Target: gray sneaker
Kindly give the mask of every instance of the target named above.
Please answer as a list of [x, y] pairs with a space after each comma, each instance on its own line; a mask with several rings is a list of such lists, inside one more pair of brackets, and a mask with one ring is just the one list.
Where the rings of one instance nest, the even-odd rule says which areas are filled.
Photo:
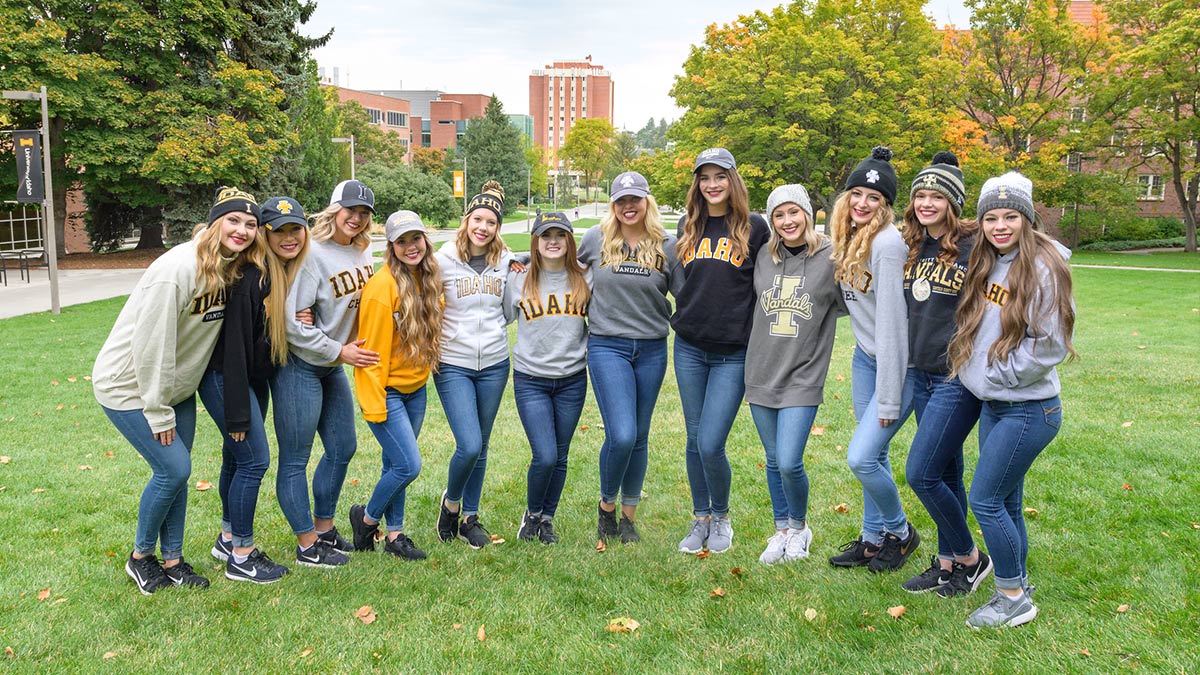
[[722, 553], [729, 550], [732, 546], [733, 532], [731, 521], [727, 516], [722, 518], [713, 518], [711, 522], [709, 535], [707, 541], [707, 547], [711, 553]]
[[975, 629], [1022, 625], [1031, 621], [1036, 617], [1038, 611], [1027, 592], [1023, 591], [1021, 595], [1016, 598], [1010, 598], [998, 589], [989, 601], [970, 615], [966, 622], [968, 626]]
[[707, 519], [695, 519], [692, 524], [688, 534], [679, 544], [679, 551], [683, 553], [696, 554], [702, 551], [709, 536], [710, 528], [710, 521]]

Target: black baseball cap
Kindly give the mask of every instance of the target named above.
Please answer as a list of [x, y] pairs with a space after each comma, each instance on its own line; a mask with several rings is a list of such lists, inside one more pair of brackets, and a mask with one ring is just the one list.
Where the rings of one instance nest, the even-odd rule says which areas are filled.
[[569, 233], [573, 233], [573, 227], [563, 212], [545, 212], [536, 218], [532, 230], [532, 234], [539, 237], [551, 228], [556, 228], [564, 230]]
[[360, 181], [354, 180], [341, 181], [334, 189], [328, 205], [338, 204], [343, 207], [350, 208], [356, 206], [367, 206], [374, 214], [375, 208], [375, 197], [372, 190]]
[[302, 206], [294, 198], [283, 196], [268, 199], [262, 204], [260, 224], [271, 232], [290, 224], [295, 224], [307, 227], [309, 224]]

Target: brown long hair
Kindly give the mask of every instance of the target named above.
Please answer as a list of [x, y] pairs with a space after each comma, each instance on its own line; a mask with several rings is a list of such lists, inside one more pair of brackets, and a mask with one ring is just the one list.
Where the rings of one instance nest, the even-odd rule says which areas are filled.
[[419, 366], [427, 366], [436, 371], [440, 359], [441, 345], [440, 339], [444, 310], [440, 270], [427, 235], [421, 233], [425, 240], [425, 255], [415, 268], [404, 263], [396, 256], [393, 243], [389, 242], [384, 255], [385, 264], [397, 284], [398, 306], [395, 324], [402, 335], [401, 343], [402, 357]]
[[[300, 226], [305, 233], [304, 242], [297, 256], [286, 261], [279, 258], [267, 242], [266, 268], [264, 272], [262, 283], [269, 279], [271, 288], [265, 302], [266, 329], [271, 349], [271, 360], [278, 365], [286, 364], [288, 355], [287, 326], [290, 318], [286, 312], [286, 299], [291, 286], [308, 253], [311, 239], [311, 234], [306, 226]], [[271, 234], [264, 229], [259, 231], [265, 240]]]
[[[646, 203], [646, 210], [642, 225], [645, 231], [645, 235], [633, 250], [638, 264], [650, 269], [654, 269], [658, 260], [663, 254], [663, 244], [666, 234], [662, 224], [658, 206], [652, 195], [647, 195], [645, 199]], [[616, 214], [618, 202], [612, 201], [600, 224], [601, 239], [600, 252], [600, 266], [617, 265], [625, 260], [624, 246], [627, 244], [621, 234], [621, 226]]]
[[[731, 252], [734, 257], [745, 258], [749, 251], [750, 223], [749, 197], [747, 188], [736, 168], [722, 169], [729, 177], [728, 211], [725, 218], [731, 244]], [[693, 180], [687, 195], [686, 218], [682, 233], [677, 243], [679, 261], [691, 261], [708, 218], [708, 206], [700, 187], [700, 172], [693, 174]]]
[[[572, 290], [572, 301], [576, 307], [584, 308], [590, 299], [590, 292], [584, 272], [578, 260], [577, 248], [573, 233], [565, 232], [566, 249], [565, 260], [565, 267]], [[540, 300], [540, 287], [541, 273], [544, 263], [538, 247], [539, 236], [531, 233], [530, 248], [530, 262], [522, 288], [522, 297]]]
[[[937, 259], [948, 265], [954, 265], [960, 253], [958, 241], [977, 232], [977, 224], [973, 221], [960, 219], [947, 202], [947, 208], [941, 221], [946, 231], [939, 240], [940, 247]], [[910, 202], [903, 215], [902, 235], [909, 249], [907, 265], [915, 263], [922, 247], [926, 230], [917, 217], [914, 203]]]
[[851, 219], [849, 202], [851, 192], [854, 188], [842, 192], [837, 199], [829, 219], [832, 244], [832, 259], [835, 269], [835, 277], [839, 282], [851, 283], [863, 268], [870, 255], [872, 243], [878, 233], [894, 224], [894, 214], [885, 197], [881, 197], [881, 204], [871, 221], [862, 227], [854, 227]]
[[[1071, 338], [1075, 322], [1075, 311], [1072, 305], [1072, 281], [1069, 267], [1049, 236], [1035, 230], [1034, 226], [1022, 215], [1023, 225], [1018, 235], [1017, 252], [1007, 276], [1009, 294], [1001, 309], [1001, 336], [988, 348], [988, 364], [1004, 359], [1017, 348], [1028, 331], [1041, 332], [1049, 329], [1037, 324], [1043, 307], [1051, 309], [1059, 316], [1059, 328], [1064, 337], [1068, 352], [1068, 360], [1078, 358]], [[988, 279], [1000, 254], [991, 242], [981, 235], [972, 250], [956, 318], [957, 330], [948, 347], [952, 376], [956, 376], [972, 355], [975, 338], [988, 304]], [[1044, 289], [1039, 276], [1039, 261], [1048, 271], [1052, 287]], [[1043, 293], [1052, 293], [1054, 297], [1044, 298]]]

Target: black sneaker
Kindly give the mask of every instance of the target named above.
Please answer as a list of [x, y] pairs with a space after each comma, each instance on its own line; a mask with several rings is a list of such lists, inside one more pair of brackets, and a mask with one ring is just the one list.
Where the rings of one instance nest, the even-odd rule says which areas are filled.
[[266, 555], [255, 548], [248, 556], [244, 563], [238, 563], [233, 555], [230, 556], [225, 569], [225, 577], [230, 580], [264, 584], [276, 582], [289, 572], [287, 567], [275, 563]]
[[539, 515], [533, 515], [526, 512], [518, 532], [518, 539], [526, 541], [533, 541], [538, 539], [540, 526], [542, 521]]
[[838, 554], [829, 558], [830, 564], [837, 567], [855, 567], [868, 565], [874, 557], [866, 554], [870, 552], [877, 555], [880, 547], [867, 543], [861, 537], [841, 546]]
[[323, 533], [318, 533], [318, 539], [326, 543], [338, 551], [349, 552], [355, 550], [352, 544], [341, 537], [335, 526]]
[[932, 556], [929, 568], [901, 584], [902, 589], [912, 594], [921, 594], [937, 590], [948, 583], [951, 575], [951, 571], [943, 569], [937, 556]]
[[365, 505], [355, 504], [350, 507], [349, 514], [349, 520], [353, 535], [353, 548], [357, 551], [375, 551], [375, 537], [378, 532], [378, 523], [370, 525], [365, 522]]
[[310, 567], [325, 568], [332, 568], [346, 565], [349, 561], [349, 557], [331, 546], [323, 540], [319, 539], [314, 544], [306, 550], [297, 545], [296, 560], [298, 564]]
[[539, 525], [538, 534], [539, 540], [544, 544], [549, 545], [559, 543], [559, 538], [554, 530], [552, 521], [548, 520], [542, 520]]
[[195, 588], [208, 588], [210, 584], [208, 579], [196, 573], [192, 567], [184, 560], [180, 558], [179, 563], [171, 567], [164, 567], [164, 573], [171, 583], [177, 586], [187, 586]]
[[938, 589], [937, 593], [939, 597], [948, 598], [960, 595], [968, 595], [976, 591], [983, 581], [993, 570], [992, 562], [986, 554], [980, 551], [977, 563], [970, 566], [955, 562], [950, 578], [947, 584]]
[[868, 569], [873, 572], [881, 572], [895, 570], [903, 566], [911, 554], [916, 551], [920, 543], [920, 537], [914, 526], [908, 524], [909, 534], [907, 538], [903, 540], [890, 533], [886, 534], [880, 552], [868, 563]]
[[613, 511], [606, 511], [598, 505], [598, 539], [606, 543], [611, 539], [615, 539], [619, 534], [619, 527], [617, 522], [615, 506]]
[[444, 542], [449, 542], [456, 538], [459, 534], [459, 524], [460, 512], [450, 512], [445, 505], [446, 497], [446, 492], [444, 491], [439, 502], [440, 507], [437, 522], [437, 533], [440, 540]]
[[411, 539], [402, 533], [393, 540], [390, 540], [385, 543], [384, 552], [406, 560], [422, 560], [427, 558], [426, 554], [415, 546]]
[[149, 595], [164, 587], [171, 585], [171, 581], [165, 574], [156, 556], [150, 555], [140, 559], [134, 558], [131, 553], [125, 566], [125, 570], [143, 595]]
[[622, 544], [640, 543], [640, 536], [637, 530], [634, 522], [622, 514], [618, 524], [618, 533]]
[[232, 554], [232, 541], [226, 541], [218, 532], [216, 540], [210, 552], [213, 557], [222, 562], [227, 562]]
[[478, 515], [470, 515], [462, 521], [459, 527], [458, 538], [464, 541], [473, 549], [481, 549], [488, 545], [491, 541], [489, 533], [479, 522]]

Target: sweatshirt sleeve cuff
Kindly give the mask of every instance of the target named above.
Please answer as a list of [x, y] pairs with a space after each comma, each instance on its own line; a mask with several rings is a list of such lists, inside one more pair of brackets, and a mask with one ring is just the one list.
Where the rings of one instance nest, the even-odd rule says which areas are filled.
[[363, 410], [363, 417], [366, 422], [381, 423], [386, 422], [387, 418], [387, 414], [386, 411], [375, 413], [368, 413]]
[[880, 419], [886, 419], [895, 420], [899, 418], [900, 414], [900, 406], [896, 405], [891, 405], [877, 404], [877, 414]]

